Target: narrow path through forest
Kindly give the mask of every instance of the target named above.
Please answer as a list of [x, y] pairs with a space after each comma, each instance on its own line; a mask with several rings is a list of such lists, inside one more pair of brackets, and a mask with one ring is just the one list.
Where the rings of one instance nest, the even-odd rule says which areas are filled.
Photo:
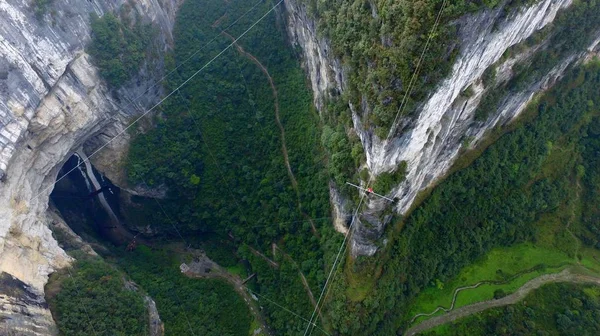
[[[578, 257], [579, 251], [581, 246], [581, 242], [577, 236], [571, 231], [570, 226], [572, 222], [576, 219], [575, 207], [574, 205], [571, 209], [571, 217], [566, 226], [566, 230], [570, 236], [574, 239], [576, 245], [575, 254], [575, 260], [576, 258], [578, 264], [580, 264], [580, 261]], [[581, 202], [580, 198], [581, 196], [581, 190], [580, 179], [578, 176], [576, 179], [576, 197], [574, 201], [577, 202]]]
[[447, 323], [449, 323], [461, 318], [478, 313], [491, 308], [499, 307], [516, 303], [523, 299], [532, 291], [546, 284], [560, 282], [585, 283], [592, 283], [600, 286], [600, 278], [586, 275], [575, 274], [568, 268], [559, 273], [542, 275], [527, 282], [514, 293], [500, 299], [494, 299], [473, 304], [461, 307], [443, 315], [434, 317], [423, 322], [407, 330], [403, 335], [414, 335]]
[[318, 233], [314, 222], [303, 210], [300, 198], [300, 193], [298, 188], [298, 184], [291, 167], [285, 138], [285, 130], [281, 122], [280, 113], [280, 109], [277, 89], [273, 80], [267, 68], [253, 55], [243, 49], [243, 47], [236, 42], [234, 37], [225, 31], [221, 33], [232, 40], [239, 53], [240, 53], [249, 59], [258, 66], [267, 78], [271, 87], [273, 93], [274, 101], [276, 123], [280, 131], [281, 143], [281, 150], [283, 155], [286, 168], [293, 187], [296, 193], [297, 197], [298, 208], [302, 215], [304, 217], [308, 220], [312, 227], [313, 234], [318, 237]]
[[273, 267], [275, 268], [279, 268], [279, 264], [266, 256], [262, 253], [251, 246], [249, 245], [247, 245], [251, 252], [255, 255], [262, 258], [264, 260], [268, 263]]
[[[306, 278], [301, 270], [299, 266], [293, 258], [280, 248], [277, 244], [273, 243], [272, 245], [274, 253], [276, 251], [274, 250], [279, 250], [282, 255], [290, 260], [294, 265], [297, 269], [302, 282], [305, 289], [313, 306], [313, 307], [317, 308], [317, 303], [311, 290]], [[321, 311], [319, 309], [319, 315], [322, 319]]]

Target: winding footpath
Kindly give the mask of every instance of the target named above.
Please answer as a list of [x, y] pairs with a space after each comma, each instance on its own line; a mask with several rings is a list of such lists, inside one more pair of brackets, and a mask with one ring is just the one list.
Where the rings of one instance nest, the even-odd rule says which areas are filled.
[[[297, 269], [302, 282], [305, 289], [314, 308], [318, 307], [317, 306], [317, 303], [314, 297], [312, 290], [311, 290], [307, 280], [300, 268], [299, 266], [293, 258], [280, 248], [277, 244], [273, 243], [272, 246], [273, 247], [273, 251], [278, 250], [281, 252], [284, 257], [288, 258]], [[319, 309], [319, 316], [323, 319], [322, 314], [321, 316], [321, 312]]]
[[250, 245], [246, 245], [250, 250], [253, 254], [263, 259], [264, 260], [274, 268], [279, 268], [279, 264], [266, 256], [262, 253], [251, 246]]
[[[434, 315], [440, 311], [447, 313], [453, 310], [455, 306], [458, 294], [462, 291], [471, 289], [475, 289], [482, 285], [489, 284], [496, 285], [500, 285], [509, 283], [518, 278], [526, 274], [531, 273], [539, 269], [539, 265], [528, 269], [521, 271], [506, 279], [502, 280], [483, 280], [473, 285], [464, 286], [456, 288], [453, 294], [453, 298], [450, 307], [446, 308], [442, 306], [438, 306], [435, 310], [430, 313], [421, 313], [417, 314], [410, 320], [411, 325], [417, 318], [426, 316], [425, 317]], [[558, 267], [564, 266], [564, 264], [553, 266]]]
[[[570, 228], [571, 223], [575, 220], [576, 216], [575, 209], [573, 206], [571, 209], [571, 219], [567, 222], [566, 229], [566, 230], [570, 236], [574, 239], [576, 245], [575, 254], [575, 259], [577, 260], [577, 264], [580, 264], [580, 261], [578, 257], [579, 251], [581, 247], [581, 241], [577, 237], [572, 231]], [[580, 200], [581, 188], [580, 182], [580, 178], [578, 176], [576, 179], [576, 200]]]
[[407, 330], [403, 335], [414, 335], [447, 323], [452, 322], [458, 319], [481, 312], [488, 309], [514, 304], [522, 300], [532, 291], [546, 284], [562, 282], [581, 283], [592, 283], [600, 286], [600, 278], [586, 275], [573, 274], [570, 269], [566, 269], [559, 273], [542, 275], [527, 282], [514, 293], [500, 299], [496, 299], [480, 302], [462, 307], [451, 311], [446, 314], [429, 319]]
[[224, 30], [222, 34], [232, 40], [238, 52], [249, 59], [260, 68], [267, 78], [272, 90], [274, 99], [275, 117], [277, 125], [280, 131], [281, 143], [281, 150], [284, 158], [284, 162], [290, 179], [297, 196], [298, 208], [304, 218], [306, 218], [310, 223], [313, 234], [319, 238], [314, 221], [302, 209], [302, 205], [300, 199], [300, 193], [298, 187], [298, 183], [292, 170], [289, 159], [285, 136], [285, 130], [281, 122], [280, 113], [280, 109], [277, 89], [273, 80], [268, 70], [255, 56], [250, 53], [245, 51], [242, 46], [235, 42], [235, 38]]

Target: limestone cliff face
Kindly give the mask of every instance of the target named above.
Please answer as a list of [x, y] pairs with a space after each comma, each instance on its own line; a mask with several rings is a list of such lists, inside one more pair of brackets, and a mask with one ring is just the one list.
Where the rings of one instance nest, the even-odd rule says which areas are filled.
[[[422, 106], [415, 117], [400, 120], [396, 131], [389, 141], [378, 138], [371, 129], [364, 127], [362, 122], [370, 111], [368, 105], [352, 106], [354, 127], [360, 138], [366, 153], [367, 165], [371, 174], [375, 176], [387, 171], [392, 171], [403, 161], [407, 162], [407, 179], [393, 190], [388, 196], [400, 199], [395, 209], [399, 213], [405, 213], [410, 207], [418, 192], [429, 186], [446, 173], [464, 148], [467, 138], [472, 146], [478, 143], [488, 130], [513, 120], [531, 100], [535, 94], [548, 87], [561, 75], [568, 65], [584, 56], [575, 52], [546, 75], [541, 81], [505, 100], [500, 108], [484, 122], [476, 122], [473, 116], [485, 90], [480, 80], [486, 69], [498, 61], [508, 48], [525, 40], [535, 32], [553, 21], [558, 11], [571, 5], [572, 0], [542, 0], [534, 5], [514, 12], [506, 17], [502, 15], [501, 9], [483, 11], [465, 18], [459, 22], [460, 51], [449, 77], [442, 81]], [[315, 103], [319, 109], [331, 90], [344, 90], [344, 70], [339, 61], [332, 56], [324, 39], [315, 32], [315, 23], [306, 13], [305, 8], [293, 0], [286, 0], [288, 15], [288, 32], [292, 40], [303, 49], [305, 67], [315, 92]], [[386, 205], [382, 199], [369, 199], [364, 210], [355, 225], [352, 241], [352, 254], [357, 255], [373, 255], [377, 250], [380, 238], [388, 218], [382, 218], [381, 214]], [[512, 59], [500, 65], [498, 77], [504, 76], [510, 78]], [[467, 99], [460, 95], [470, 85], [473, 89], [473, 95]]]
[[[70, 263], [70, 259], [56, 243], [47, 225], [47, 211], [49, 196], [58, 171], [74, 150], [107, 129], [120, 128], [127, 119], [156, 100], [159, 93], [155, 88], [144, 94], [154, 81], [153, 77], [160, 74], [160, 60], [146, 66], [139, 75], [121, 89], [115, 97], [104, 85], [84, 48], [90, 38], [89, 13], [102, 14], [119, 8], [125, 1], [79, 0], [54, 1], [40, 19], [35, 17], [32, 2], [25, 0], [7, 0], [0, 2], [0, 174], [2, 178], [0, 182], [0, 275], [26, 285], [28, 295], [34, 298], [11, 297], [10, 293], [0, 293], [0, 319], [18, 335], [45, 335], [54, 333], [53, 322], [43, 301], [43, 289], [49, 273]], [[168, 46], [178, 1], [139, 0], [131, 3], [144, 20], [153, 22], [160, 28], [159, 45]], [[140, 96], [139, 105], [124, 107], [126, 101]], [[19, 302], [19, 309], [11, 309]]]
[[341, 62], [333, 56], [333, 53], [329, 47], [328, 41], [321, 36], [317, 36], [317, 26], [315, 20], [307, 14], [306, 9], [302, 6], [298, 4], [296, 0], [284, 0], [287, 22], [287, 30], [292, 42], [301, 47], [303, 52], [303, 65], [311, 82], [314, 95], [314, 103], [318, 110], [321, 111], [325, 101], [330, 94], [331, 90], [342, 91], [344, 86], [344, 72]]

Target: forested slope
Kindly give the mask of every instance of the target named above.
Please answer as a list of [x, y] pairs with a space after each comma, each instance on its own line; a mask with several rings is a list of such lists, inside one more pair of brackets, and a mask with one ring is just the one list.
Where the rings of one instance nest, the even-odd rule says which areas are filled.
[[[193, 245], [209, 238], [214, 241], [228, 241], [223, 249], [232, 262], [226, 266], [235, 266], [239, 260], [248, 260], [250, 267], [243, 271], [256, 274], [249, 287], [304, 316], [309, 316], [313, 307], [298, 271], [305, 275], [313, 292], [317, 292], [324, 281], [326, 266], [333, 259], [329, 253], [338, 242], [330, 222], [328, 178], [325, 153], [320, 144], [321, 132], [319, 118], [313, 106], [310, 92], [297, 58], [287, 43], [281, 13], [275, 10], [237, 43], [245, 52], [233, 45], [162, 106], [162, 113], [156, 120], [156, 127], [147, 133], [138, 135], [132, 145], [129, 158], [128, 173], [132, 182], [153, 187], [164, 185], [169, 188], [168, 197], [160, 202], [165, 211], [155, 207], [145, 216], [151, 224], [178, 237], [174, 227]], [[269, 2], [261, 3], [252, 10], [254, 3], [243, 1], [188, 0], [182, 6], [175, 29], [175, 50], [170, 60], [174, 75], [169, 78], [168, 89], [174, 88], [232, 43], [230, 35], [235, 38], [265, 13], [273, 4]], [[303, 328], [303, 321], [265, 301], [267, 323], [279, 334], [295, 335]], [[286, 148], [292, 175], [287, 169], [282, 145]], [[231, 22], [249, 11], [235, 26], [228, 28]], [[276, 118], [276, 100], [279, 104], [280, 130]], [[186, 59], [201, 47], [202, 51], [185, 63]], [[276, 259], [276, 265], [263, 258]], [[274, 88], [270, 84], [267, 72], [273, 80]]]
[[[358, 107], [364, 98], [373, 111], [365, 123], [373, 126], [380, 137], [385, 137], [401, 104], [402, 98], [408, 91], [412, 76], [415, 72], [422, 52], [439, 13], [440, 28], [435, 31], [428, 45], [428, 52], [424, 54], [419, 74], [408, 98], [407, 106], [403, 110], [406, 115], [414, 114], [417, 104], [422, 102], [436, 85], [449, 74], [458, 51], [459, 44], [456, 20], [466, 14], [503, 5], [503, 1], [493, 0], [471, 0], [449, 1], [436, 0], [414, 1], [388, 1], [340, 0], [330, 1], [302, 0], [308, 7], [311, 14], [316, 17], [321, 33], [331, 40], [331, 45], [336, 55], [349, 67], [348, 89], [345, 98]], [[507, 14], [513, 9], [536, 2], [538, 0], [512, 0], [503, 8]]]
[[[330, 37], [336, 54], [350, 65], [350, 84], [345, 96], [332, 99], [321, 120], [311, 105], [311, 96], [297, 58], [287, 43], [282, 16], [270, 15], [239, 43], [240, 48], [232, 46], [163, 106], [154, 129], [137, 136], [130, 150], [128, 173], [132, 183], [169, 188], [161, 209], [150, 209], [145, 218], [152, 225], [201, 247], [209, 238], [232, 268], [242, 259], [250, 262], [244, 272], [256, 274], [249, 287], [304, 316], [310, 316], [313, 308], [298, 272], [306, 274], [310, 289], [319, 294], [341, 238], [334, 234], [329, 220], [328, 184], [331, 179], [340, 184], [359, 175], [356, 168], [364, 162], [364, 154], [352, 128], [346, 98], [357, 105], [364, 96], [374, 107], [369, 122], [386, 134], [442, 1], [402, 2], [377, 14], [368, 1], [307, 2], [321, 24], [322, 33]], [[563, 219], [566, 205], [580, 187], [586, 205], [572, 225], [573, 232], [590, 247], [598, 244], [597, 214], [598, 184], [595, 161], [599, 98], [600, 68], [598, 62], [572, 69], [559, 84], [531, 104], [521, 119], [506, 130], [494, 130], [492, 139], [499, 137], [477, 160], [452, 174], [431, 192], [413, 212], [389, 230], [383, 252], [373, 258], [347, 259], [343, 275], [336, 277], [323, 310], [323, 326], [340, 335], [391, 335], [406, 329], [411, 317], [406, 314], [425, 288], [449, 282], [465, 268], [497, 247], [511, 248], [519, 243], [533, 243], [546, 237], [548, 231], [539, 220], [554, 214]], [[232, 42], [222, 29], [235, 38], [269, 8], [269, 2], [260, 5], [237, 25], [227, 29], [229, 23], [254, 5], [240, 1], [187, 0], [182, 7], [175, 30], [175, 50], [170, 59], [170, 69], [176, 70], [166, 87], [171, 90]], [[528, 42], [527, 48], [549, 40], [549, 47], [518, 70], [508, 87], [498, 87], [497, 96], [511, 95], [512, 89], [538, 79], [567, 56], [572, 48], [582, 48], [590, 40], [597, 7], [577, 2], [573, 16], [567, 15]], [[408, 110], [408, 114], [449, 71], [456, 52], [457, 36], [451, 21], [466, 13], [497, 6], [497, 1], [463, 1], [449, 3], [442, 20], [444, 32], [434, 36], [434, 46], [427, 56]], [[264, 303], [266, 321], [277, 334], [294, 335], [303, 331], [304, 323], [275, 306]], [[377, 188], [388, 189], [404, 178], [403, 168], [378, 180]], [[496, 105], [499, 98], [491, 95], [479, 115], [483, 120]], [[213, 41], [188, 63], [188, 56], [215, 37]], [[514, 9], [530, 1], [511, 1], [507, 8]], [[278, 100], [283, 133], [275, 117]], [[284, 158], [284, 144], [289, 157], [289, 170]], [[581, 26], [572, 27], [574, 19], [580, 19]]]
[[[594, 179], [596, 173], [576, 167], [593, 161], [595, 156], [581, 155], [587, 148], [598, 120], [598, 89], [600, 82], [600, 63], [594, 62], [587, 66], [573, 70], [554, 88], [529, 107], [526, 118], [489, 148], [470, 166], [451, 175], [433, 191], [426, 201], [404, 221], [403, 228], [390, 247], [389, 256], [383, 256], [375, 263], [372, 259], [351, 277], [365, 277], [370, 273], [382, 273], [364, 299], [354, 301], [348, 295], [348, 283], [341, 279], [336, 285], [337, 297], [331, 305], [329, 316], [335, 328], [345, 334], [393, 334], [403, 323], [403, 312], [419, 292], [438, 281], [445, 282], [457, 275], [462, 268], [475, 261], [495, 246], [511, 246], [519, 242], [534, 241], [543, 227], [534, 225], [543, 214], [556, 212], [567, 201], [578, 174]], [[593, 245], [599, 239], [593, 228], [580, 227], [577, 232], [582, 236], [589, 236]], [[566, 160], [556, 160], [565, 148], [573, 148]], [[595, 190], [595, 184], [582, 186], [588, 190]]]

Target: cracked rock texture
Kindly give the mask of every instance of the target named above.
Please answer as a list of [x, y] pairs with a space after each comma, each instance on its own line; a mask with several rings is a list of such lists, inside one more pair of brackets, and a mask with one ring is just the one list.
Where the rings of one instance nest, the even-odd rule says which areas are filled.
[[[465, 139], [470, 139], [470, 147], [480, 141], [488, 130], [511, 121], [520, 114], [535, 95], [554, 83], [568, 66], [585, 55], [575, 53], [547, 74], [542, 80], [523, 91], [505, 99], [499, 109], [483, 122], [476, 122], [473, 116], [485, 90], [480, 80], [486, 69], [498, 62], [508, 48], [521, 42], [553, 21], [559, 11], [571, 5], [572, 0], [541, 0], [536, 4], [503, 16], [502, 9], [486, 10], [459, 19], [460, 51], [449, 76], [441, 82], [419, 109], [416, 117], [401, 119], [389, 141], [380, 140], [363, 122], [370, 110], [364, 99], [362, 106], [352, 106], [354, 129], [361, 139], [366, 155], [368, 169], [373, 176], [395, 170], [402, 161], [407, 161], [407, 179], [389, 193], [388, 197], [400, 199], [394, 209], [398, 213], [403, 214], [409, 209], [418, 193], [434, 183], [447, 173], [465, 145]], [[331, 92], [343, 91], [345, 87], [345, 68], [332, 54], [325, 38], [316, 33], [315, 22], [306, 12], [305, 7], [294, 0], [285, 0], [288, 14], [288, 33], [293, 43], [302, 49], [304, 67], [310, 80], [315, 96], [315, 105], [320, 109]], [[372, 255], [376, 252], [387, 221], [383, 214], [386, 201], [376, 198], [369, 198], [355, 225], [351, 244], [353, 255]], [[459, 94], [472, 85], [474, 93], [468, 100]], [[508, 78], [512, 77], [511, 64], [505, 64], [502, 75]], [[332, 199], [341, 199], [334, 190]], [[506, 61], [514, 63], [515, 59]]]
[[[48, 227], [49, 216], [47, 212], [49, 196], [59, 169], [75, 150], [89, 140], [101, 143], [102, 139], [94, 139], [99, 134], [115, 134], [114, 129], [121, 129], [131, 117], [156, 102], [161, 93], [159, 86], [151, 87], [162, 71], [162, 60], [158, 59], [143, 65], [139, 75], [113, 94], [106, 87], [85, 51], [85, 46], [90, 38], [89, 13], [101, 14], [118, 10], [125, 0], [69, 0], [53, 1], [44, 15], [38, 18], [34, 14], [33, 2], [26, 0], [2, 0], [0, 6], [0, 274], [27, 293], [22, 295], [14, 291], [0, 292], [0, 320], [4, 329], [0, 333], [23, 335], [47, 335], [56, 333], [50, 313], [45, 305], [43, 289], [49, 274], [59, 268], [69, 265], [71, 259], [58, 245]], [[159, 29], [157, 44], [167, 49], [172, 38], [171, 32], [179, 0], [138, 0], [129, 2], [145, 22], [153, 22]], [[127, 141], [111, 143], [109, 147], [118, 151], [126, 150]], [[127, 106], [125, 102], [136, 99], [137, 103]]]

